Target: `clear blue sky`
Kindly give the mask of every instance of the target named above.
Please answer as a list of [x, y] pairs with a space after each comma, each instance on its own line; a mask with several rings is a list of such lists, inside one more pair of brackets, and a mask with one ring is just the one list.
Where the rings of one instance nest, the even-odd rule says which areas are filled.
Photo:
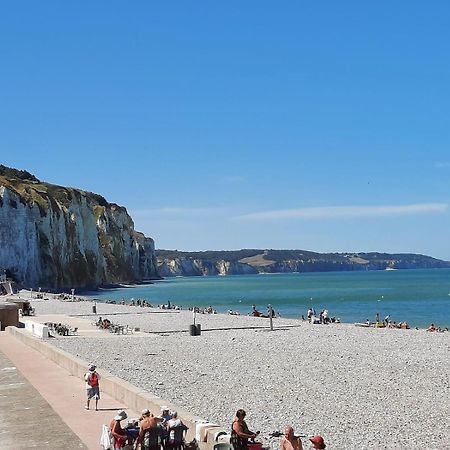
[[44, 181], [90, 190], [128, 208], [137, 228], [155, 239], [158, 248], [193, 250], [253, 248], [290, 248], [323, 251], [363, 251], [418, 252], [450, 260], [450, 180], [450, 4], [446, 1], [326, 1], [318, 2], [218, 1], [102, 2], [21, 1], [4, 3], [0, 11], [0, 141], [1, 163], [30, 171]]

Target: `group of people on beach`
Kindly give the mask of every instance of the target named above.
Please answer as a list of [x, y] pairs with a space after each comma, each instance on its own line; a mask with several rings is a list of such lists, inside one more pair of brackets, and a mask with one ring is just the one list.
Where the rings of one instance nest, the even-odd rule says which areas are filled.
[[[170, 411], [168, 407], [162, 406], [160, 416], [153, 415], [148, 408], [143, 410], [139, 419], [129, 421], [126, 427], [122, 426], [122, 422], [129, 417], [124, 410], [118, 410], [108, 427], [104, 427], [101, 438], [103, 448], [121, 449], [127, 444], [132, 445], [134, 449], [149, 450], [154, 450], [158, 449], [173, 450], [181, 448], [184, 443], [185, 433], [188, 429], [179, 417], [177, 411]], [[249, 450], [249, 440], [253, 443], [260, 433], [250, 431], [245, 421], [246, 413], [242, 408], [236, 412], [231, 428], [230, 442], [234, 450]], [[95, 401], [95, 411], [98, 411], [98, 403], [100, 399], [100, 375], [97, 371], [95, 364], [89, 364], [88, 369], [84, 377], [86, 384], [87, 399], [85, 409], [89, 411], [91, 400]], [[293, 427], [289, 425], [285, 429], [284, 436], [281, 441], [281, 450], [303, 450], [303, 445], [300, 437], [295, 435]], [[314, 436], [309, 439], [314, 449], [322, 450], [326, 448], [323, 438], [319, 436]]]
[[410, 325], [406, 321], [402, 321], [398, 322], [394, 321], [389, 314], [385, 316], [383, 320], [380, 319], [380, 315], [378, 312], [375, 317], [375, 321], [373, 322], [372, 322], [368, 319], [366, 319], [366, 323], [368, 326], [372, 326], [376, 328], [384, 328], [405, 329], [410, 329]]
[[107, 318], [103, 318], [99, 316], [98, 320], [93, 323], [93, 325], [97, 326], [99, 329], [106, 330], [112, 333], [119, 334], [124, 334], [133, 333], [136, 331], [140, 331], [140, 328], [136, 327], [131, 327], [127, 325], [122, 325], [118, 323], [114, 323]]
[[267, 313], [265, 314], [258, 311], [255, 304], [252, 305], [252, 310], [250, 313], [251, 316], [256, 317], [268, 318], [270, 317], [274, 318], [278, 316], [277, 315], [275, 311], [271, 306], [267, 306]]
[[[280, 317], [280, 314], [277, 314], [274, 309], [270, 306], [267, 306], [267, 311], [268, 312], [264, 313], [261, 312], [257, 309], [255, 303], [254, 305], [253, 303], [251, 312], [248, 315], [255, 317], [268, 318], [271, 316], [273, 317], [271, 318]], [[239, 311], [231, 309], [227, 311], [228, 315], [234, 315], [238, 316], [241, 315]]]
[[[259, 431], [254, 432], [250, 431], [245, 420], [246, 414], [245, 410], [239, 409], [237, 412], [231, 428], [231, 437], [230, 442], [233, 446], [233, 450], [250, 450], [249, 441], [253, 444], [260, 433]], [[285, 428], [283, 437], [280, 444], [280, 450], [303, 450], [303, 444], [301, 438], [295, 434], [292, 426], [289, 425]], [[309, 438], [313, 449], [322, 450], [326, 448], [326, 445], [322, 436], [318, 435]]]
[[[138, 300], [131, 299], [130, 306], [145, 307], [152, 307], [154, 306], [147, 301], [148, 300], [142, 299], [136, 299]], [[122, 300], [122, 304], [125, 304], [125, 302], [126, 301]]]
[[147, 301], [148, 300], [143, 299], [139, 299], [135, 300], [133, 297], [130, 302], [127, 302], [123, 297], [122, 300], [118, 301], [114, 300], [105, 300], [104, 303], [109, 304], [116, 304], [132, 306], [141, 307], [152, 307], [154, 306]]
[[449, 331], [449, 329], [448, 327], [442, 328], [438, 326], [435, 326], [434, 323], [431, 323], [429, 327], [428, 327], [426, 331], [431, 332], [444, 332]]
[[[102, 434], [101, 441], [103, 448], [108, 448], [120, 449], [126, 444], [133, 445], [134, 449], [148, 450], [159, 448], [163, 443], [164, 449], [171, 450], [178, 449], [184, 440], [184, 433], [187, 429], [178, 415], [177, 411], [170, 411], [168, 407], [162, 406], [160, 416], [156, 416], [151, 413], [149, 409], [144, 409], [139, 419], [131, 420], [124, 428], [121, 422], [128, 418], [127, 413], [123, 410], [118, 410], [111, 422], [109, 428], [104, 429]], [[98, 403], [100, 399], [100, 377], [94, 364], [90, 364], [87, 372], [84, 377], [86, 383], [87, 399], [85, 409], [89, 411], [91, 400], [95, 401], [95, 411], [98, 411]]]
[[207, 308], [194, 307], [190, 307], [189, 310], [200, 314], [217, 314], [217, 310], [210, 305], [211, 306], [205, 307]]
[[[330, 317], [329, 313], [327, 309], [324, 309], [320, 311], [319, 315], [318, 316], [314, 308], [310, 307], [307, 312], [307, 319], [309, 323], [314, 324], [323, 324], [336, 323], [340, 323], [340, 319], [335, 317]], [[304, 321], [306, 320], [303, 314], [302, 316], [302, 320]]]
[[161, 415], [157, 416], [153, 415], [148, 408], [144, 409], [138, 419], [129, 421], [127, 426], [123, 427], [121, 422], [129, 417], [124, 410], [118, 410], [111, 422], [107, 433], [111, 435], [102, 436], [102, 442], [105, 441], [104, 446], [105, 448], [108, 444], [111, 448], [118, 449], [122, 448], [125, 444], [132, 445], [134, 449], [149, 450], [160, 449], [162, 445], [164, 449], [173, 450], [181, 447], [184, 442], [184, 434], [187, 428], [179, 417], [177, 411], [171, 411], [166, 407], [162, 407]]

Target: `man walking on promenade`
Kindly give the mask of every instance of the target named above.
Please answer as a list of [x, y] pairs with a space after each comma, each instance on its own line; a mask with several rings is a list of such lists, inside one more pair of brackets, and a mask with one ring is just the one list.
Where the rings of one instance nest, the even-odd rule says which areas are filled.
[[95, 397], [95, 410], [98, 411], [98, 401], [100, 398], [99, 383], [100, 375], [96, 371], [96, 367], [94, 364], [90, 364], [88, 368], [88, 372], [85, 374], [84, 378], [86, 382], [87, 398], [87, 402], [85, 408], [89, 411], [90, 400]]

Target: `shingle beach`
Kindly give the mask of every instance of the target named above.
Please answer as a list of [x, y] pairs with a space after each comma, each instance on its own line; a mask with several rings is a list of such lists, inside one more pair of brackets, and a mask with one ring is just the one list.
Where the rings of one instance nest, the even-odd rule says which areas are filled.
[[[274, 319], [275, 330], [235, 328], [268, 326], [268, 320], [246, 316], [196, 315], [204, 331], [201, 336], [190, 336], [187, 332], [193, 313], [186, 311], [161, 312], [156, 309], [97, 303], [98, 314], [122, 325], [129, 325], [151, 333], [147, 336], [119, 335], [105, 342], [104, 338], [74, 337], [51, 339], [52, 344], [86, 360], [94, 362], [101, 368], [201, 417], [229, 428], [235, 412], [239, 407], [247, 410], [247, 422], [252, 430], [260, 430], [266, 443], [270, 433], [292, 423], [297, 433], [323, 435], [328, 449], [450, 449], [450, 333], [428, 333], [424, 330], [368, 329], [346, 324], [314, 325], [294, 320]], [[65, 302], [50, 300], [33, 303], [38, 314], [84, 314], [93, 320], [91, 302]]]

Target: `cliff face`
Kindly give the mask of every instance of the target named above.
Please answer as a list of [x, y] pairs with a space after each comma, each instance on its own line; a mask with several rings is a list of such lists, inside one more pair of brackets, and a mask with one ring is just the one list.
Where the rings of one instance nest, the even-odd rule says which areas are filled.
[[408, 254], [363, 253], [355, 254], [323, 254], [299, 250], [246, 250], [235, 251], [183, 252], [164, 250], [157, 250], [158, 270], [162, 276], [236, 275], [241, 274], [270, 273], [311, 272], [379, 270], [392, 269], [436, 268], [450, 268], [450, 263], [424, 255]]
[[101, 196], [75, 189], [57, 186], [41, 182], [29, 174], [0, 166], [0, 267], [8, 269], [18, 283], [28, 287], [57, 288], [85, 288], [114, 283], [140, 281], [144, 279], [158, 277], [153, 240], [135, 231], [133, 222], [125, 208], [108, 202]]
[[177, 258], [173, 259], [166, 259], [158, 260], [158, 271], [160, 275], [164, 277], [181, 276], [197, 276], [220, 275], [254, 274], [258, 272], [252, 267], [250, 265], [237, 262], [223, 261], [225, 260], [216, 261], [212, 261], [200, 259], [182, 258]]

